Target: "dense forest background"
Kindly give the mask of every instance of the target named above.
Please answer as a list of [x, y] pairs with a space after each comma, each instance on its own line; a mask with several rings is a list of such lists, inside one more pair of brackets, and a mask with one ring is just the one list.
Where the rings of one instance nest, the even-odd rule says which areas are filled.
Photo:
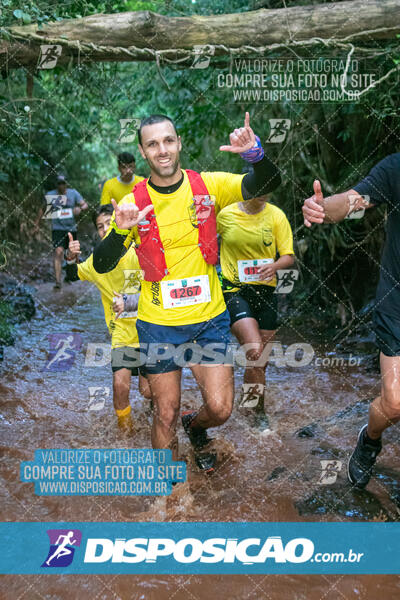
[[[265, 142], [269, 132], [268, 118], [291, 119], [292, 125], [284, 144], [266, 144], [267, 151], [281, 168], [283, 182], [271, 200], [284, 209], [295, 233], [296, 251], [301, 278], [289, 302], [307, 313], [317, 308], [337, 326], [342, 326], [373, 297], [384, 231], [381, 225], [384, 209], [368, 211], [364, 219], [347, 221], [337, 226], [325, 226], [308, 230], [302, 225], [301, 206], [304, 199], [312, 194], [313, 179], [319, 178], [326, 194], [347, 189], [359, 181], [377, 161], [399, 148], [400, 112], [398, 100], [399, 72], [393, 74], [354, 104], [229, 104], [214, 86], [217, 70], [227, 68], [221, 61], [207, 69], [183, 69], [177, 65], [162, 65], [160, 70], [155, 63], [82, 63], [28, 73], [25, 69], [3, 70], [0, 85], [0, 226], [1, 230], [0, 263], [7, 270], [15, 254], [23, 255], [27, 248], [47, 248], [45, 240], [32, 238], [32, 224], [45, 192], [53, 187], [56, 172], [65, 172], [71, 183], [93, 207], [99, 202], [101, 182], [117, 173], [116, 156], [119, 151], [133, 151], [137, 158], [137, 173], [148, 175], [135, 144], [118, 144], [120, 130], [119, 119], [137, 117], [156, 112], [166, 113], [175, 119], [183, 141], [182, 166], [201, 170], [209, 167], [211, 156], [213, 170], [242, 171], [242, 160], [217, 150], [234, 126], [240, 126], [246, 109], [250, 110], [252, 127]], [[219, 14], [266, 8], [318, 4], [308, 1], [179, 0], [142, 2], [136, 1], [20, 1], [0, 0], [0, 26], [4, 28], [17, 24], [40, 23], [101, 13], [150, 10], [166, 15]], [[400, 61], [399, 39], [368, 41], [361, 45], [371, 50], [366, 56], [370, 70], [383, 74]], [[344, 50], [314, 46], [308, 49], [296, 49], [296, 55], [306, 57], [347, 56]], [[285, 56], [291, 51], [268, 53], [269, 58]]]

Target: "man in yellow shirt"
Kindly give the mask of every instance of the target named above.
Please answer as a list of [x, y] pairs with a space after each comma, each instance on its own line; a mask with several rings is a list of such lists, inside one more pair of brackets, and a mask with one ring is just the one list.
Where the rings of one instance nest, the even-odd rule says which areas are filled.
[[133, 154], [126, 152], [118, 154], [118, 169], [120, 173], [118, 176], [107, 180], [104, 184], [101, 196], [100, 205], [110, 204], [113, 198], [118, 204], [123, 197], [130, 193], [136, 184], [143, 180], [143, 178], [135, 174], [136, 164]]
[[171, 119], [164, 115], [152, 115], [142, 120], [138, 133], [139, 149], [152, 171], [149, 180], [142, 182], [118, 205], [114, 202], [115, 217], [109, 234], [95, 250], [93, 263], [95, 270], [102, 274], [113, 268], [124, 252], [126, 240], [132, 235], [138, 245], [137, 252], [144, 276], [139, 304], [137, 325], [140, 343], [148, 348], [146, 369], [154, 405], [152, 443], [154, 448], [172, 448], [174, 460], [178, 450], [176, 428], [180, 407], [182, 366], [189, 366], [201, 390], [203, 401], [201, 409], [182, 416], [183, 426], [195, 450], [197, 466], [209, 472], [214, 469], [217, 455], [202, 451], [210, 441], [206, 428], [222, 425], [230, 416], [233, 403], [233, 370], [226, 352], [230, 339], [229, 319], [215, 267], [217, 259], [216, 214], [226, 205], [273, 190], [280, 182], [278, 170], [264, 154], [261, 143], [252, 130], [246, 112], [245, 125], [231, 132], [229, 145], [221, 146], [220, 150], [241, 154], [243, 159], [253, 163], [254, 170], [244, 176], [221, 172], [203, 172], [199, 174], [180, 168], [181, 140]]
[[[113, 401], [118, 420], [119, 426], [127, 431], [132, 431], [131, 410], [129, 398], [131, 375], [139, 375], [139, 390], [145, 398], [151, 398], [150, 390], [146, 380], [144, 368], [137, 366], [138, 360], [136, 356], [136, 351], [139, 347], [139, 341], [136, 327], [138, 299], [141, 282], [141, 270], [133, 245], [129, 248], [119, 262], [118, 266], [107, 274], [100, 275], [93, 269], [93, 253], [83, 263], [77, 263], [80, 252], [80, 243], [69, 233], [69, 246], [67, 256], [67, 277], [69, 281], [88, 281], [92, 283], [100, 290], [106, 324], [110, 333], [112, 346], [111, 357], [111, 363], [113, 374]], [[104, 238], [109, 228], [113, 209], [111, 204], [100, 206], [97, 210], [93, 219], [100, 239]]]

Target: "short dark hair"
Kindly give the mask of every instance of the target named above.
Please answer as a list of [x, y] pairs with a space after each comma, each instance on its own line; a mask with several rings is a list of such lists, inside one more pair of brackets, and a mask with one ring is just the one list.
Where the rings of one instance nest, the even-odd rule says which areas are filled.
[[138, 142], [141, 146], [142, 141], [141, 132], [142, 128], [147, 125], [150, 125], [166, 121], [168, 121], [172, 124], [176, 134], [178, 135], [177, 132], [176, 126], [173, 120], [169, 117], [165, 115], [161, 114], [153, 114], [149, 116], [142, 119], [139, 128], [137, 132], [138, 134]]
[[96, 227], [97, 225], [97, 218], [101, 215], [103, 214], [112, 215], [114, 210], [113, 206], [110, 202], [109, 204], [106, 204], [98, 206], [93, 213], [93, 222]]
[[135, 158], [133, 154], [131, 153], [125, 152], [123, 152], [118, 154], [118, 165], [125, 164], [129, 164], [133, 162], [135, 162]]

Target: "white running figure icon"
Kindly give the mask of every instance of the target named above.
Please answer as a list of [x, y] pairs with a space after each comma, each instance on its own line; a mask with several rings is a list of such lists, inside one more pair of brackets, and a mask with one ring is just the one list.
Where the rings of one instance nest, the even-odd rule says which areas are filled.
[[74, 348], [72, 344], [73, 340], [73, 335], [70, 335], [64, 339], [60, 339], [57, 344], [55, 348], [57, 351], [55, 355], [47, 365], [47, 369], [55, 362], [59, 362], [71, 358], [71, 354], [66, 351], [70, 350], [74, 351]]
[[[57, 548], [53, 554], [45, 563], [49, 566], [52, 560], [57, 557], [59, 558], [66, 555], [71, 554], [71, 550], [65, 546], [69, 544], [72, 545], [78, 541], [70, 538], [74, 536], [73, 531], [69, 531], [67, 535], [60, 535], [56, 542]], [[63, 541], [60, 543], [61, 538]]]

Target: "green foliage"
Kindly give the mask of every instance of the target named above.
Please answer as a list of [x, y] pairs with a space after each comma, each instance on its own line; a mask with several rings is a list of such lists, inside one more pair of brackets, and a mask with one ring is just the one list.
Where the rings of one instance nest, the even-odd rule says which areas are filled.
[[[371, 295], [376, 282], [383, 229], [379, 224], [382, 215], [376, 210], [359, 221], [348, 221], [336, 227], [325, 226], [308, 230], [302, 226], [301, 206], [305, 197], [312, 195], [312, 180], [319, 178], [326, 194], [351, 188], [378, 160], [398, 149], [397, 137], [399, 125], [398, 90], [399, 76], [394, 74], [356, 104], [231, 104], [216, 87], [215, 78], [219, 69], [227, 69], [227, 63], [222, 59], [212, 67], [204, 70], [161, 64], [162, 77], [168, 82], [166, 86], [155, 63], [117, 63], [83, 64], [37, 72], [34, 76], [33, 97], [28, 99], [26, 92], [27, 76], [23, 69], [12, 71], [0, 84], [0, 207], [3, 237], [11, 239], [29, 239], [33, 222], [45, 192], [53, 187], [55, 173], [65, 171], [72, 185], [94, 206], [99, 200], [101, 181], [117, 173], [116, 154], [124, 150], [133, 151], [137, 157], [138, 173], [148, 175], [147, 166], [139, 155], [136, 144], [122, 144], [117, 141], [120, 133], [119, 119], [144, 116], [156, 112], [166, 113], [174, 118], [183, 141], [182, 164], [200, 170], [226, 170], [241, 172], [243, 165], [239, 157], [219, 152], [218, 147], [227, 141], [229, 132], [242, 124], [245, 109], [250, 109], [252, 126], [265, 142], [269, 131], [268, 118], [289, 118], [293, 124], [285, 144], [269, 144], [267, 151], [281, 166], [283, 183], [271, 199], [286, 211], [295, 232], [296, 250], [301, 262], [302, 289], [312, 293], [310, 303], [336, 306], [345, 289], [351, 305], [356, 309]], [[145, 1], [120, 0], [95, 2], [69, 1], [61, 3], [40, 0], [36, 2], [1, 0], [1, 25], [22, 24], [29, 17], [32, 23], [43, 24], [50, 20], [79, 17], [98, 12], [112, 13], [130, 10], [150, 10], [176, 16], [246, 11], [254, 5], [241, 0], [197, 0]], [[385, 74], [399, 59], [398, 39], [370, 43], [372, 49], [367, 70]], [[295, 51], [301, 56], [336, 56], [338, 51], [320, 47], [307, 52]], [[388, 58], [373, 55], [373, 47], [390, 51]], [[281, 7], [283, 3], [271, 1], [263, 3], [271, 8]], [[299, 306], [304, 304], [302, 297], [297, 296]], [[301, 3], [287, 1], [287, 6]]]

